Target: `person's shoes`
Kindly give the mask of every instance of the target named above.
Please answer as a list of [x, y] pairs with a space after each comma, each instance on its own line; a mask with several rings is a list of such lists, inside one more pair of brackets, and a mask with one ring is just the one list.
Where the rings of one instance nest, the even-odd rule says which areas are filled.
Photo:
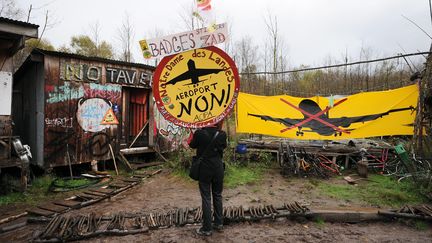
[[213, 224], [212, 228], [216, 231], [220, 232], [223, 231], [223, 225], [222, 224], [220, 225]]
[[200, 235], [201, 236], [211, 236], [212, 234], [212, 232], [210, 231], [205, 231], [201, 228], [200, 228], [196, 230], [196, 234]]

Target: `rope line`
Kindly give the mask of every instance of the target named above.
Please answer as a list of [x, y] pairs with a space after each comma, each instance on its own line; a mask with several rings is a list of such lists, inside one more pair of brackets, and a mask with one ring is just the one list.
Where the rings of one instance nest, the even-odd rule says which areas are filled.
[[292, 73], [308, 71], [323, 69], [333, 68], [340, 67], [356, 65], [369, 63], [387, 61], [385, 60], [397, 59], [410, 56], [425, 55], [427, 55], [432, 54], [432, 52], [416, 52], [418, 53], [400, 54], [396, 56], [393, 56], [382, 58], [371, 60], [357, 61], [357, 62], [338, 64], [325, 66], [315, 67], [300, 69], [289, 70], [285, 71], [273, 72], [261, 71], [263, 72], [244, 72], [240, 73], [240, 75], [261, 74], [281, 74]]

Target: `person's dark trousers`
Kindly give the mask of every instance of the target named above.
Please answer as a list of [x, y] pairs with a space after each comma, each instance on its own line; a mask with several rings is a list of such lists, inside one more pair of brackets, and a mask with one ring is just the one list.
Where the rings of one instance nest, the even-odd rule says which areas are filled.
[[212, 231], [212, 216], [211, 197], [213, 197], [214, 219], [214, 223], [217, 225], [223, 225], [223, 214], [222, 216], [223, 211], [222, 200], [223, 180], [217, 181], [213, 181], [212, 183], [208, 183], [200, 181], [199, 183], [199, 187], [202, 200], [203, 220], [203, 225], [202, 229], [205, 231]]

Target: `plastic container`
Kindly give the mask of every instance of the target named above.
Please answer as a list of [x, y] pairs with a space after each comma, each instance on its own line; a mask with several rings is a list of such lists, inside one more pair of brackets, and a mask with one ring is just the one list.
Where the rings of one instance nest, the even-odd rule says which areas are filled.
[[236, 153], [241, 154], [246, 154], [247, 152], [247, 148], [246, 144], [238, 144], [236, 147]]
[[405, 151], [403, 144], [399, 144], [394, 147], [397, 154], [401, 154], [406, 153], [406, 149]]

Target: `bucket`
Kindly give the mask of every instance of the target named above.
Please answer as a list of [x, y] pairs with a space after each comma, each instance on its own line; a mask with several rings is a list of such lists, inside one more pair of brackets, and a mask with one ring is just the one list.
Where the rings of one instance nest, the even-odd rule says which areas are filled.
[[92, 160], [91, 163], [92, 170], [93, 172], [97, 172], [98, 170], [98, 161], [96, 160]]
[[361, 161], [357, 162], [357, 171], [360, 176], [366, 178], [368, 177], [368, 161], [363, 159]]
[[247, 153], [247, 148], [246, 144], [238, 144], [236, 147], [236, 153], [240, 154], [244, 154]]

